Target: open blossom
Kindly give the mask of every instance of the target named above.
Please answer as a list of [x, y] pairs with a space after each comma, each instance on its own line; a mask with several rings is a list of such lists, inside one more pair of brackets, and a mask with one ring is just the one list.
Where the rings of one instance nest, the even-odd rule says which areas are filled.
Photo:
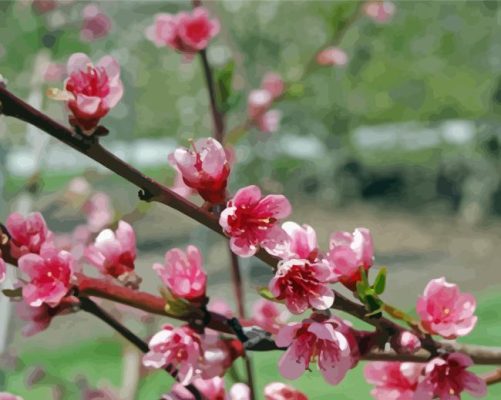
[[84, 8], [82, 12], [83, 20], [83, 24], [81, 29], [80, 36], [83, 41], [94, 41], [101, 38], [107, 36], [111, 28], [111, 21], [109, 17], [95, 4], [89, 4]]
[[264, 299], [260, 299], [254, 304], [253, 309], [252, 318], [251, 322], [256, 325], [260, 327], [266, 331], [274, 334], [278, 333], [281, 327], [285, 325], [288, 318], [290, 314], [286, 311], [280, 311], [278, 307], [274, 302]]
[[261, 88], [267, 91], [271, 94], [273, 100], [274, 100], [281, 96], [284, 92], [285, 86], [284, 82], [282, 78], [279, 74], [273, 72], [269, 72], [264, 75], [261, 84]]
[[395, 4], [390, 1], [384, 0], [370, 0], [364, 5], [363, 9], [365, 14], [376, 22], [379, 23], [386, 23], [390, 21], [394, 15], [396, 10]]
[[327, 257], [330, 263], [332, 271], [332, 280], [339, 281], [353, 291], [357, 282], [361, 279], [360, 272], [360, 266], [367, 270], [373, 265], [374, 256], [373, 253], [373, 243], [371, 234], [369, 230], [365, 228], [356, 228], [353, 233], [345, 232], [337, 232], [331, 235], [329, 249]]
[[290, 323], [282, 328], [276, 337], [275, 342], [280, 347], [288, 347], [279, 362], [279, 371], [286, 379], [297, 379], [309, 368], [309, 364], [316, 361], [319, 369], [326, 381], [334, 386], [343, 379], [347, 372], [355, 364], [350, 346], [351, 342], [340, 329], [340, 321], [332, 319], [321, 321], [308, 319], [298, 323]]
[[177, 328], [167, 324], [158, 332], [152, 337], [149, 343], [149, 352], [144, 355], [143, 359], [143, 363], [146, 367], [150, 367], [160, 369], [170, 365], [178, 371], [177, 379], [182, 385], [186, 385], [190, 383], [194, 377], [199, 360], [202, 355], [200, 341], [197, 335], [189, 328], [185, 326]]
[[282, 224], [282, 229], [286, 232], [287, 237], [283, 244], [279, 248], [275, 249], [275, 255], [276, 255], [283, 259], [290, 259], [294, 258], [299, 259], [303, 259], [313, 261], [317, 260], [319, 253], [317, 238], [315, 230], [311, 226], [304, 224], [302, 226], [292, 221], [288, 221]]
[[348, 57], [345, 51], [337, 47], [329, 47], [317, 53], [316, 59], [318, 64], [324, 66], [344, 66], [349, 62]]
[[422, 296], [419, 297], [416, 305], [416, 309], [421, 319], [421, 325], [429, 332], [433, 334], [438, 334], [448, 339], [452, 339], [469, 334], [473, 329], [477, 322], [477, 318], [474, 314], [476, 306], [476, 301], [473, 295], [466, 293], [461, 293], [457, 285], [446, 282], [445, 278], [432, 279], [427, 285]]
[[193, 150], [185, 148], [178, 148], [170, 155], [170, 160], [180, 171], [187, 186], [197, 190], [201, 197], [205, 200], [212, 203], [221, 203], [225, 201], [227, 180], [230, 172], [230, 167], [223, 146], [216, 140], [212, 138], [204, 138], [192, 143]]
[[312, 262], [302, 259], [280, 260], [275, 276], [269, 283], [269, 289], [274, 296], [279, 300], [284, 300], [289, 311], [294, 314], [301, 314], [309, 308], [324, 310], [330, 308], [334, 301], [334, 294], [328, 283], [330, 275], [330, 268], [327, 262], [320, 260], [317, 262]]
[[177, 297], [189, 300], [199, 300], [205, 296], [207, 277], [202, 265], [203, 263], [202, 256], [198, 248], [191, 245], [186, 248], [186, 253], [180, 249], [176, 248], [169, 250], [165, 255], [165, 260], [164, 264], [155, 263], [153, 267], [171, 293]]
[[429, 400], [436, 398], [443, 400], [461, 400], [461, 392], [465, 391], [475, 397], [482, 397], [486, 395], [487, 388], [485, 381], [473, 373], [466, 370], [473, 365], [472, 359], [468, 356], [458, 352], [435, 358], [426, 364], [424, 371], [426, 377], [418, 385], [415, 398], [421, 400]]
[[242, 257], [249, 257], [255, 254], [260, 246], [268, 250], [274, 249], [283, 240], [285, 233], [277, 224], [278, 220], [287, 217], [291, 211], [291, 205], [285, 196], [281, 195], [269, 195], [262, 197], [261, 190], [256, 186], [252, 185], [240, 189], [231, 200], [227, 202], [227, 207], [221, 214], [219, 222], [224, 231], [230, 238], [230, 246], [233, 252]]
[[38, 307], [33, 307], [29, 305], [24, 302], [21, 302], [16, 305], [16, 312], [18, 317], [26, 323], [22, 329], [22, 334], [25, 336], [31, 336], [43, 331], [48, 328], [54, 315], [54, 309], [44, 304]]
[[298, 390], [290, 386], [280, 382], [274, 382], [267, 385], [264, 389], [264, 400], [308, 400], [307, 396]]
[[6, 225], [11, 237], [10, 242], [11, 253], [14, 258], [18, 258], [23, 255], [29, 253], [39, 254], [41, 248], [44, 243], [51, 240], [52, 234], [48, 229], [42, 214], [36, 212], [24, 217], [18, 213], [14, 213], [10, 214], [6, 221]]
[[197, 7], [191, 13], [183, 12], [174, 15], [166, 13], [156, 14], [154, 24], [149, 26], [146, 31], [147, 38], [155, 43], [158, 47], [167, 46], [185, 54], [192, 55], [206, 48], [212, 38], [219, 34], [220, 26], [218, 19], [210, 19], [208, 11], [202, 7]]
[[44, 303], [51, 307], [56, 307], [69, 290], [73, 272], [75, 268], [73, 258], [69, 252], [65, 251], [60, 251], [49, 244], [47, 244], [41, 247], [40, 255], [30, 253], [19, 258], [18, 262], [20, 270], [28, 276], [30, 280], [23, 287], [23, 297], [25, 302], [33, 307], [40, 307]]
[[104, 275], [109, 275], [117, 278], [134, 270], [134, 264], [136, 256], [136, 240], [133, 228], [126, 221], [120, 221], [116, 233], [109, 229], [103, 230], [96, 238], [94, 244], [90, 245], [85, 251], [85, 258], [100, 271]]
[[123, 94], [123, 87], [120, 77], [120, 66], [112, 56], [105, 56], [95, 65], [84, 53], [75, 53], [68, 59], [67, 68], [68, 79], [65, 81], [64, 90], [50, 89], [48, 93], [49, 97], [58, 100], [66, 101], [71, 114], [70, 123], [79, 127], [84, 134], [91, 135], [103, 117], [119, 102]]
[[364, 376], [368, 383], [375, 386], [371, 393], [376, 400], [414, 400], [415, 393], [424, 365], [419, 363], [393, 362], [368, 362], [364, 370]]

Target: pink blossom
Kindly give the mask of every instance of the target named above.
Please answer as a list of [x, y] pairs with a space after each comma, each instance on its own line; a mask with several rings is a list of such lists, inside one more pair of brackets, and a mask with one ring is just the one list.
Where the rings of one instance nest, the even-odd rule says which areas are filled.
[[226, 301], [221, 299], [215, 298], [211, 296], [210, 302], [208, 305], [208, 310], [225, 316], [228, 318], [232, 318], [234, 315], [233, 311]]
[[248, 98], [248, 107], [247, 111], [249, 119], [253, 120], [257, 120], [261, 116], [268, 110], [271, 105], [273, 101], [273, 97], [272, 93], [267, 90], [263, 89], [258, 89], [250, 91]]
[[170, 157], [171, 161], [182, 173], [183, 179], [187, 186], [197, 190], [201, 197], [205, 200], [215, 204], [224, 202], [226, 195], [226, 185], [230, 169], [223, 146], [216, 140], [212, 138], [204, 138], [192, 143], [193, 150], [185, 148], [178, 148]]
[[451, 353], [442, 358], [438, 357], [428, 362], [424, 370], [425, 376], [424, 380], [418, 384], [415, 398], [421, 400], [430, 400], [437, 397], [441, 400], [460, 400], [462, 391], [465, 391], [475, 397], [482, 397], [486, 395], [487, 389], [485, 381], [473, 373], [468, 371], [467, 368], [473, 365], [472, 359], [468, 356], [461, 353]]
[[[214, 400], [226, 400], [226, 393], [223, 378], [217, 376], [211, 379], [206, 380], [199, 378], [193, 380], [193, 385], [204, 398]], [[170, 392], [162, 397], [163, 400], [195, 400], [195, 397], [182, 385], [178, 383], [174, 383]]]
[[371, 392], [372, 396], [377, 400], [413, 400], [420, 376], [425, 364], [415, 363], [389, 362], [369, 362], [364, 369], [364, 374], [368, 383], [376, 386]]
[[476, 325], [477, 318], [474, 314], [476, 306], [476, 301], [473, 295], [466, 293], [461, 293], [457, 285], [446, 282], [445, 278], [432, 279], [427, 285], [422, 296], [419, 297], [416, 305], [416, 309], [421, 319], [421, 325], [429, 332], [433, 334], [438, 334], [448, 339], [452, 339], [469, 334]]
[[416, 335], [411, 332], [407, 331], [403, 331], [392, 336], [391, 343], [392, 348], [398, 353], [401, 354], [413, 354], [421, 348], [421, 341]]
[[269, 72], [262, 78], [261, 88], [269, 92], [274, 100], [281, 96], [283, 94], [285, 86], [284, 82], [279, 74], [271, 72]]
[[230, 245], [233, 252], [242, 257], [249, 257], [255, 254], [260, 246], [270, 251], [278, 245], [283, 239], [285, 235], [284, 231], [277, 225], [277, 221], [282, 218], [286, 218], [291, 213], [291, 205], [285, 196], [281, 195], [268, 195], [263, 198], [260, 189], [256, 186], [252, 185], [240, 189], [231, 200], [227, 202], [227, 207], [221, 214], [219, 222], [224, 231], [230, 238]]
[[307, 396], [298, 390], [293, 387], [280, 382], [274, 382], [267, 385], [264, 389], [264, 400], [308, 400]]
[[292, 221], [288, 221], [282, 224], [282, 228], [287, 234], [287, 238], [283, 245], [278, 249], [276, 251], [276, 255], [283, 259], [303, 259], [313, 261], [317, 260], [319, 253], [317, 238], [316, 233], [311, 226], [304, 224], [302, 226]]
[[203, 263], [202, 256], [198, 248], [191, 245], [186, 248], [186, 253], [180, 249], [176, 248], [169, 250], [165, 255], [165, 260], [164, 264], [154, 263], [153, 268], [173, 295], [188, 300], [199, 300], [205, 297], [206, 286], [207, 282], [207, 275], [203, 268]]
[[176, 166], [175, 168], [176, 174], [175, 176], [174, 183], [171, 189], [173, 191], [179, 195], [184, 198], [187, 198], [197, 193], [196, 192], [196, 191], [185, 183], [181, 172]]
[[273, 334], [277, 334], [281, 327], [285, 325], [290, 314], [286, 311], [281, 312], [275, 303], [271, 301], [263, 299], [259, 299], [253, 306], [252, 323]]
[[85, 251], [85, 258], [100, 271], [104, 275], [109, 275], [118, 278], [124, 274], [134, 271], [134, 264], [136, 256], [136, 240], [133, 228], [126, 221], [120, 221], [116, 233], [109, 229], [103, 230], [96, 238], [94, 244], [90, 245]]
[[105, 56], [94, 66], [88, 56], [82, 53], [75, 53], [69, 59], [67, 65], [67, 72], [69, 77], [65, 82], [65, 90], [51, 89], [48, 93], [49, 97], [58, 100], [66, 101], [71, 114], [70, 123], [79, 127], [85, 135], [91, 135], [103, 117], [119, 102], [123, 94], [123, 87], [120, 77], [120, 66], [112, 56]]
[[271, 133], [275, 132], [279, 130], [282, 115], [281, 111], [277, 110], [269, 110], [258, 117], [255, 122], [258, 129], [262, 132], [267, 133]]
[[373, 0], [366, 2], [363, 9], [365, 14], [376, 22], [381, 24], [389, 22], [395, 14], [396, 9], [395, 5], [391, 1], [381, 0]]
[[190, 13], [182, 12], [175, 15], [165, 13], [156, 15], [154, 24], [149, 26], [146, 31], [147, 38], [155, 43], [158, 47], [167, 46], [186, 54], [191, 55], [205, 49], [208, 45], [211, 39], [219, 33], [220, 28], [219, 21], [215, 19], [210, 19], [208, 11], [202, 7], [198, 7]]
[[49, 244], [45, 244], [40, 251], [40, 255], [30, 253], [19, 258], [18, 262], [20, 270], [30, 278], [30, 281], [23, 286], [23, 297], [26, 303], [34, 307], [40, 307], [44, 303], [51, 307], [56, 307], [66, 295], [70, 288], [71, 279], [75, 268], [73, 259], [70, 253], [66, 251], [60, 251]]
[[18, 213], [14, 213], [10, 214], [6, 221], [6, 225], [11, 237], [10, 244], [12, 256], [16, 258], [28, 253], [33, 253], [38, 254], [43, 244], [51, 240], [52, 234], [47, 227], [44, 218], [39, 212], [34, 212], [25, 217]]
[[280, 347], [288, 347], [279, 362], [279, 371], [286, 379], [298, 379], [308, 367], [310, 363], [316, 361], [319, 369], [326, 381], [334, 386], [343, 379], [347, 372], [354, 365], [350, 343], [345, 334], [340, 331], [340, 321], [331, 319], [317, 322], [311, 318], [298, 323], [290, 323], [282, 328], [276, 337], [276, 344]]
[[219, 337], [219, 333], [210, 330], [206, 330], [204, 335], [200, 336], [202, 356], [199, 361], [198, 372], [203, 379], [209, 379], [218, 376], [223, 376], [233, 363], [234, 360], [243, 355], [243, 347], [240, 341], [231, 339], [223, 339]]
[[279, 300], [284, 300], [289, 311], [294, 314], [301, 314], [309, 308], [324, 310], [330, 308], [334, 301], [334, 294], [328, 283], [330, 275], [330, 268], [327, 262], [321, 260], [317, 262], [312, 262], [302, 259], [280, 260], [274, 279], [273, 277], [269, 284], [269, 289], [274, 296]]
[[83, 24], [80, 32], [80, 36], [83, 41], [91, 42], [104, 37], [108, 35], [108, 34], [111, 29], [111, 21], [109, 17], [95, 4], [89, 4], [84, 8], [82, 12], [83, 20]]
[[86, 201], [82, 208], [82, 210], [87, 219], [87, 225], [92, 232], [98, 232], [113, 221], [114, 211], [109, 197], [106, 193], [100, 192], [96, 192]]
[[16, 305], [16, 309], [17, 315], [20, 319], [27, 322], [22, 329], [22, 334], [29, 337], [47, 329], [50, 324], [52, 319], [54, 315], [54, 309], [45, 304], [42, 304], [38, 307], [33, 307], [29, 305], [24, 302], [21, 302]]
[[4, 261], [1, 257], [1, 250], [0, 253], [0, 283], [1, 283], [5, 280], [6, 276], [6, 265]]
[[316, 59], [318, 64], [324, 66], [344, 66], [349, 62], [348, 57], [344, 50], [337, 47], [328, 47], [318, 53]]
[[367, 271], [373, 264], [373, 243], [371, 234], [369, 230], [365, 228], [357, 228], [352, 234], [348, 232], [337, 232], [331, 235], [329, 249], [327, 257], [331, 265], [332, 273], [332, 280], [339, 281], [353, 291], [355, 288], [356, 282], [360, 280], [360, 268], [362, 267]]
[[185, 326], [177, 328], [167, 324], [158, 332], [153, 336], [149, 343], [149, 352], [143, 358], [143, 363], [146, 367], [150, 367], [160, 369], [170, 365], [178, 371], [177, 379], [183, 385], [187, 385], [193, 380], [199, 360], [202, 355], [200, 341], [197, 335], [189, 328]]
[[7, 392], [0, 392], [0, 400], [23, 400], [23, 398]]

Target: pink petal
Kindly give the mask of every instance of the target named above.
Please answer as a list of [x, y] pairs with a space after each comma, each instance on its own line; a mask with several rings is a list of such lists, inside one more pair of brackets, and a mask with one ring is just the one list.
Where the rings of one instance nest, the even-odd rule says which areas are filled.
[[280, 347], [288, 347], [292, 342], [295, 336], [297, 331], [301, 328], [301, 323], [290, 323], [283, 326], [277, 334], [275, 339], [275, 343]]
[[261, 193], [260, 188], [254, 185], [251, 185], [238, 190], [232, 200], [233, 205], [237, 207], [241, 207], [243, 205], [252, 205], [257, 203], [261, 198]]
[[102, 99], [98, 97], [92, 97], [81, 94], [77, 94], [76, 101], [78, 109], [83, 113], [90, 115], [92, 115], [96, 113], [101, 103]]
[[19, 269], [26, 274], [32, 279], [38, 276], [43, 273], [44, 268], [45, 264], [44, 259], [38, 255], [30, 253], [21, 257], [18, 261]]
[[281, 195], [267, 195], [260, 201], [257, 207], [258, 212], [264, 215], [269, 215], [274, 217], [278, 219], [285, 218], [291, 214], [292, 208], [289, 201], [285, 196]]
[[118, 77], [119, 77], [120, 73], [120, 66], [118, 62], [111, 56], [110, 55], [106, 55], [99, 60], [97, 64], [97, 67], [101, 67], [105, 69], [108, 79], [113, 80]]
[[86, 70], [88, 65], [92, 65], [92, 61], [90, 59], [86, 54], [82, 53], [74, 53], [69, 59], [67, 63], [67, 73], [69, 76], [75, 72], [80, 72], [78, 71]]
[[307, 367], [308, 367], [306, 359], [303, 357], [298, 357], [296, 347], [293, 343], [285, 352], [279, 361], [279, 370], [282, 376], [286, 377], [285, 378], [293, 380], [299, 378], [304, 372]]
[[119, 221], [118, 227], [116, 231], [116, 236], [122, 247], [122, 251], [127, 251], [134, 255], [136, 254], [136, 238], [135, 233], [131, 225], [124, 221]]
[[324, 310], [328, 309], [333, 305], [334, 301], [334, 295], [333, 290], [326, 286], [321, 286], [315, 295], [309, 296], [309, 302], [312, 307], [318, 310]]
[[0, 283], [1, 283], [5, 280], [6, 276], [6, 265], [3, 259], [1, 257], [0, 259]]
[[232, 251], [236, 254], [241, 257], [246, 258], [253, 256], [257, 251], [257, 246], [248, 242], [245, 238], [231, 237], [230, 240], [230, 247]]
[[473, 373], [466, 371], [462, 376], [462, 382], [464, 386], [464, 389], [472, 395], [476, 397], [484, 397], [487, 393], [487, 386], [485, 381]]

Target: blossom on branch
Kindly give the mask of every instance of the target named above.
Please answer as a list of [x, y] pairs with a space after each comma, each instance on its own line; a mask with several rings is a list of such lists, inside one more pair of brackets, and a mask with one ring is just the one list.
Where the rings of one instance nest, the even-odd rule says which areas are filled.
[[261, 190], [256, 186], [252, 185], [240, 189], [231, 200], [228, 201], [227, 208], [222, 211], [219, 222], [224, 231], [230, 238], [230, 246], [233, 252], [242, 257], [249, 257], [255, 254], [260, 246], [266, 250], [271, 252], [283, 241], [286, 234], [277, 224], [278, 220], [287, 217], [291, 211], [291, 205], [285, 196], [281, 195], [269, 195], [262, 197]]
[[237, 358], [241, 357], [244, 353], [244, 349], [242, 343], [236, 339], [224, 339], [220, 338], [219, 333], [206, 328], [204, 335], [200, 335], [200, 339], [202, 352], [202, 356], [199, 361], [197, 372], [203, 379], [209, 379], [218, 376], [223, 376]]
[[250, 323], [259, 326], [264, 330], [272, 334], [277, 334], [281, 327], [283, 327], [290, 315], [286, 310], [280, 311], [277, 305], [272, 301], [261, 299], [254, 303], [252, 317]]
[[204, 200], [214, 204], [219, 204], [225, 202], [227, 181], [230, 171], [230, 166], [223, 146], [216, 140], [212, 138], [204, 138], [192, 143], [192, 150], [187, 148], [177, 148], [169, 157], [170, 162], [178, 168], [182, 175], [186, 185], [196, 190]]
[[[223, 378], [219, 377], [213, 377], [215, 378], [205, 380], [199, 378], [194, 380], [192, 384], [204, 398], [212, 400], [249, 400], [250, 396], [249, 389], [247, 385], [240, 383], [234, 384], [230, 390], [230, 394], [226, 392]], [[175, 383], [170, 392], [162, 397], [162, 400], [195, 400], [195, 397], [182, 385], [178, 383]]]
[[68, 59], [67, 68], [68, 79], [64, 82], [64, 90], [49, 89], [48, 96], [56, 100], [65, 101], [71, 113], [70, 120], [71, 124], [80, 128], [85, 135], [92, 135], [101, 120], [121, 100], [123, 93], [123, 87], [120, 77], [120, 67], [117, 61], [111, 56], [105, 56], [94, 66], [88, 56], [82, 53], [75, 53]]
[[421, 323], [422, 327], [432, 334], [437, 334], [442, 336], [447, 339], [452, 339], [469, 334], [476, 325], [477, 318], [474, 314], [476, 307], [476, 301], [473, 295], [466, 293], [461, 293], [457, 285], [446, 282], [445, 278], [432, 279], [427, 285], [422, 296], [419, 297], [416, 305], [416, 309], [421, 319]]
[[425, 364], [417, 363], [395, 362], [368, 362], [364, 370], [364, 376], [368, 383], [376, 387], [371, 391], [371, 395], [377, 400], [413, 400], [419, 380]]
[[42, 214], [38, 212], [34, 212], [24, 217], [18, 213], [13, 213], [9, 215], [6, 221], [6, 226], [10, 234], [10, 250], [13, 257], [18, 258], [25, 254], [31, 253], [38, 254], [40, 252], [42, 245], [52, 239], [52, 234], [48, 229]]
[[253, 90], [249, 94], [248, 99], [247, 112], [249, 120], [260, 130], [265, 133], [269, 133], [277, 131], [279, 129], [282, 113], [278, 110], [270, 110], [272, 103], [282, 95], [284, 91], [285, 85], [280, 75], [273, 73], [267, 73], [264, 77], [261, 84], [261, 88]]
[[280, 382], [273, 382], [264, 387], [264, 400], [308, 400], [307, 396], [298, 390], [293, 387]]
[[364, 5], [363, 10], [366, 15], [371, 18], [374, 22], [382, 24], [390, 21], [393, 17], [395, 13], [396, 9], [395, 5], [393, 2], [385, 0], [370, 0]]
[[99, 233], [93, 244], [87, 247], [84, 254], [87, 260], [99, 270], [104, 275], [108, 275], [117, 278], [134, 271], [134, 264], [136, 256], [136, 237], [133, 229], [126, 221], [120, 221], [117, 229], [114, 233], [111, 229], [106, 229]]
[[220, 25], [218, 19], [210, 19], [208, 11], [202, 7], [198, 7], [190, 12], [181, 12], [175, 15], [166, 13], [156, 14], [154, 23], [146, 29], [146, 37], [159, 47], [168, 46], [186, 55], [190, 58], [198, 52], [205, 49], [208, 45], [211, 39], [219, 33]]
[[316, 59], [317, 63], [322, 66], [337, 66], [341, 67], [346, 65], [349, 61], [348, 56], [345, 51], [340, 48], [336, 47], [329, 47], [317, 53]]
[[201, 253], [197, 247], [189, 245], [184, 253], [181, 249], [176, 248], [169, 250], [165, 255], [165, 260], [164, 264], [154, 263], [153, 268], [173, 295], [177, 297], [193, 301], [202, 300], [205, 296], [207, 280], [207, 275], [203, 268], [203, 262]]
[[51, 307], [56, 307], [68, 292], [70, 288], [72, 275], [75, 269], [73, 258], [69, 252], [65, 251], [60, 251], [50, 244], [44, 244], [40, 251], [40, 255], [31, 253], [22, 256], [18, 261], [19, 269], [29, 277], [30, 281], [24, 285], [22, 290], [24, 301], [32, 307], [39, 307], [45, 304]]

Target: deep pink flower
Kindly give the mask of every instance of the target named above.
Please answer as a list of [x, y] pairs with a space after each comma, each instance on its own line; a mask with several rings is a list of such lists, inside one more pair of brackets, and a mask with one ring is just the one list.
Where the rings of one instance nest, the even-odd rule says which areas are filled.
[[266, 73], [262, 80], [261, 84], [261, 88], [269, 92], [274, 100], [281, 96], [283, 94], [285, 86], [284, 82], [281, 76], [276, 73], [270, 72]]
[[44, 218], [39, 212], [34, 212], [25, 217], [18, 213], [14, 213], [10, 214], [6, 221], [6, 226], [11, 236], [10, 245], [11, 249], [11, 253], [14, 258], [18, 258], [23, 255], [29, 253], [33, 253], [38, 254], [43, 244], [51, 240], [52, 234], [47, 227]]
[[192, 143], [193, 150], [185, 148], [178, 148], [170, 155], [170, 160], [181, 172], [185, 183], [190, 187], [196, 189], [204, 200], [217, 204], [225, 201], [227, 180], [230, 171], [230, 167], [226, 157], [226, 153], [222, 145], [216, 140], [212, 138], [204, 138]]
[[344, 66], [349, 62], [348, 57], [344, 50], [337, 47], [328, 47], [318, 53], [316, 59], [318, 64], [324, 66]]
[[287, 311], [280, 311], [276, 304], [270, 300], [261, 299], [254, 303], [251, 323], [256, 325], [260, 327], [266, 331], [276, 335], [282, 326], [283, 327], [290, 315]]
[[154, 42], [158, 47], [167, 46], [186, 54], [191, 55], [205, 49], [208, 45], [211, 39], [219, 33], [220, 26], [218, 19], [210, 19], [208, 11], [202, 7], [198, 7], [190, 13], [182, 12], [175, 15], [165, 13], [156, 15], [154, 24], [147, 28], [146, 33], [147, 38]]
[[1, 256], [2, 255], [0, 250], [0, 283], [1, 283], [5, 280], [6, 276], [6, 265], [4, 261]]
[[183, 385], [189, 384], [193, 379], [198, 366], [199, 360], [202, 355], [200, 341], [197, 335], [189, 328], [185, 326], [177, 328], [170, 325], [164, 325], [163, 328], [152, 337], [149, 343], [149, 351], [143, 358], [143, 363], [146, 367], [150, 367], [160, 369], [170, 365], [178, 371], [177, 379]]
[[357, 228], [352, 234], [348, 232], [337, 232], [331, 235], [329, 249], [327, 257], [331, 265], [332, 275], [332, 280], [341, 282], [351, 290], [355, 289], [356, 282], [361, 279], [360, 272], [361, 266], [367, 271], [373, 264], [374, 257], [373, 252], [373, 244], [372, 237], [369, 230], [365, 228]]
[[473, 373], [466, 370], [474, 364], [469, 356], [461, 353], [452, 353], [441, 358], [441, 357], [435, 358], [428, 363], [425, 368], [425, 378], [418, 386], [415, 398], [421, 400], [430, 400], [437, 397], [441, 400], [461, 400], [461, 392], [465, 391], [475, 397], [482, 397], [486, 395], [487, 389], [485, 381]]
[[23, 398], [7, 392], [0, 392], [0, 400], [23, 400]]
[[92, 232], [97, 232], [99, 231], [108, 225], [113, 221], [114, 211], [109, 196], [103, 192], [96, 192], [84, 203], [82, 210], [87, 219], [87, 225]]
[[95, 4], [89, 4], [84, 8], [82, 12], [83, 20], [83, 24], [80, 33], [81, 40], [90, 42], [107, 36], [111, 28], [112, 23], [109, 17]]
[[219, 222], [224, 231], [230, 238], [230, 245], [233, 252], [242, 257], [249, 257], [255, 254], [259, 246], [271, 251], [274, 248], [284, 239], [285, 233], [277, 224], [278, 220], [287, 217], [291, 211], [291, 205], [285, 196], [281, 195], [268, 195], [263, 198], [260, 189], [256, 186], [252, 185], [240, 189], [231, 200], [227, 202], [227, 207], [221, 214]]
[[207, 279], [207, 275], [203, 268], [203, 263], [202, 256], [198, 248], [191, 245], [186, 248], [186, 253], [180, 249], [176, 248], [169, 250], [165, 255], [165, 260], [164, 264], [155, 263], [153, 267], [171, 293], [177, 297], [189, 300], [199, 300], [205, 297]]
[[26, 321], [25, 325], [22, 329], [22, 334], [25, 336], [31, 336], [43, 331], [48, 328], [54, 315], [54, 309], [45, 304], [38, 307], [33, 307], [29, 305], [24, 302], [21, 302], [16, 305], [16, 309], [17, 315], [21, 320]]
[[422, 296], [419, 297], [416, 305], [416, 309], [421, 319], [421, 325], [429, 332], [433, 334], [438, 334], [448, 339], [452, 339], [469, 334], [476, 325], [477, 318], [474, 314], [476, 306], [476, 301], [473, 295], [466, 293], [461, 293], [457, 285], [446, 282], [445, 278], [432, 279], [427, 285]]
[[334, 301], [334, 294], [328, 283], [330, 275], [330, 269], [328, 263], [322, 260], [316, 262], [312, 262], [302, 259], [280, 260], [275, 276], [269, 283], [269, 289], [274, 296], [279, 300], [285, 300], [285, 304], [290, 312], [294, 314], [301, 314], [309, 308], [324, 310], [330, 308]]
[[49, 244], [44, 244], [40, 251], [40, 255], [30, 253], [19, 258], [18, 262], [20, 270], [30, 278], [29, 282], [23, 286], [23, 297], [26, 303], [34, 307], [40, 307], [44, 303], [51, 307], [56, 307], [69, 290], [72, 276], [75, 268], [73, 258], [69, 252], [65, 251], [60, 251]]
[[262, 132], [267, 133], [271, 133], [276, 132], [280, 128], [280, 124], [282, 115], [281, 111], [277, 110], [269, 110], [262, 114], [257, 118], [255, 122], [258, 129]]
[[280, 382], [273, 382], [264, 387], [264, 392], [265, 400], [308, 400], [307, 396], [298, 390], [293, 387]]
[[377, 400], [413, 400], [418, 383], [425, 364], [415, 363], [389, 362], [368, 362], [364, 370], [364, 376], [368, 383], [376, 386], [371, 392], [372, 396]]
[[263, 89], [257, 89], [250, 92], [248, 98], [248, 107], [247, 112], [250, 120], [257, 120], [268, 110], [271, 105], [273, 101], [273, 97], [272, 93], [267, 90]]
[[385, 0], [371, 0], [365, 4], [363, 9], [365, 14], [376, 22], [379, 23], [386, 23], [390, 21], [395, 14], [396, 8], [393, 2]]
[[85, 258], [100, 271], [104, 275], [109, 275], [118, 278], [124, 274], [134, 271], [134, 264], [136, 256], [136, 240], [133, 228], [126, 221], [120, 221], [116, 233], [109, 229], [103, 230], [96, 238], [94, 244], [90, 245], [85, 251]]
[[91, 135], [103, 117], [107, 115], [110, 109], [116, 106], [123, 94], [123, 87], [120, 77], [120, 66], [112, 56], [105, 56], [94, 66], [88, 56], [82, 53], [75, 53], [69, 59], [67, 65], [67, 73], [69, 77], [65, 82], [65, 87], [63, 91], [56, 89], [49, 90], [48, 94], [52, 99], [66, 101], [71, 114], [70, 123], [79, 127], [85, 135]]
[[286, 379], [298, 379], [309, 367], [309, 363], [317, 361], [319, 369], [326, 381], [334, 386], [343, 379], [347, 372], [354, 364], [350, 343], [345, 334], [340, 331], [340, 321], [331, 319], [318, 322], [312, 319], [308, 319], [298, 323], [290, 323], [282, 328], [276, 337], [276, 344], [280, 347], [289, 347], [279, 361], [279, 371]]

